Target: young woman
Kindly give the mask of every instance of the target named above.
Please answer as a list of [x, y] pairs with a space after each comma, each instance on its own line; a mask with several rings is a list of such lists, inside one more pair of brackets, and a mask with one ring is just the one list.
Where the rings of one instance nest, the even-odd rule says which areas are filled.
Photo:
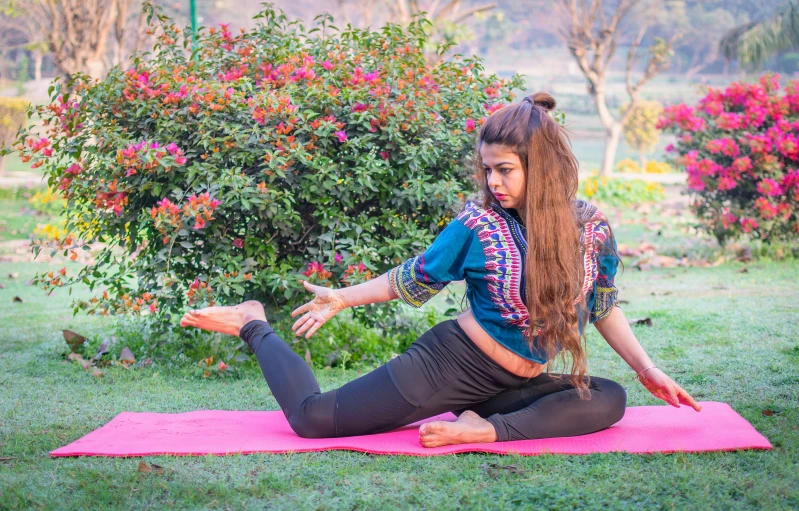
[[[385, 432], [450, 410], [459, 416], [455, 422], [432, 421], [419, 428], [421, 445], [430, 447], [459, 443], [504, 441], [588, 434], [611, 426], [625, 415], [626, 391], [612, 380], [586, 376], [586, 354], [581, 338], [586, 321], [593, 323], [610, 346], [637, 372], [638, 378], [652, 394], [678, 408], [680, 403], [701, 409], [678, 384], [656, 367], [636, 339], [616, 301], [614, 278], [619, 260], [613, 235], [605, 217], [597, 208], [575, 199], [578, 166], [562, 127], [548, 114], [556, 105], [550, 94], [538, 93], [492, 114], [480, 129], [475, 157], [482, 194], [481, 200], [469, 201], [426, 251], [367, 283], [336, 290], [304, 283], [316, 298], [293, 311], [292, 316], [303, 314], [292, 327], [296, 334], [311, 337], [326, 321], [345, 308], [399, 298], [417, 308], [454, 280], [465, 280], [470, 307], [455, 320], [444, 321], [425, 333], [403, 354], [341, 388], [322, 393], [309, 366], [272, 331], [258, 302], [189, 311], [180, 324], [240, 336], [256, 355], [268, 385], [294, 431], [302, 437], [340, 437]], [[553, 375], [544, 371], [559, 355], [570, 354], [571, 374]]]

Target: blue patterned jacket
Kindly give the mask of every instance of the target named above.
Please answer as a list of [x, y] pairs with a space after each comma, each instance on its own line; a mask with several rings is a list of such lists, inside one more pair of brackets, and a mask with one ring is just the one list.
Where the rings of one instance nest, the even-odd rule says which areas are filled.
[[[526, 231], [514, 211], [493, 203], [488, 210], [471, 201], [466, 203], [461, 212], [446, 227], [423, 254], [411, 258], [389, 271], [389, 281], [394, 290], [405, 303], [417, 308], [441, 291], [451, 281], [466, 280], [467, 296], [475, 319], [489, 335], [505, 347], [527, 359], [541, 363], [547, 362], [543, 350], [530, 349], [523, 334], [530, 325], [528, 312], [525, 303], [525, 259], [527, 248]], [[585, 273], [583, 290], [586, 300], [590, 324], [605, 317], [617, 303], [617, 291], [614, 280], [618, 264], [615, 241], [612, 237], [604, 214], [594, 206], [582, 201], [577, 201], [577, 208], [583, 227], [580, 237]], [[582, 311], [578, 308], [581, 326], [583, 321]]]

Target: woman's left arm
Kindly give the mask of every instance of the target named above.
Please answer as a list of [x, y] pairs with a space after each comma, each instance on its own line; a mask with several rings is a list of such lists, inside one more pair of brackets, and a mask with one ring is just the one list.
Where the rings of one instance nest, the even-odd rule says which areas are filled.
[[[636, 338], [624, 314], [620, 308], [614, 306], [606, 316], [593, 323], [606, 341], [631, 367], [638, 375], [642, 370], [655, 365]], [[676, 407], [682, 404], [690, 406], [697, 411], [701, 410], [692, 397], [660, 369], [653, 367], [638, 376], [641, 383], [655, 396]]]

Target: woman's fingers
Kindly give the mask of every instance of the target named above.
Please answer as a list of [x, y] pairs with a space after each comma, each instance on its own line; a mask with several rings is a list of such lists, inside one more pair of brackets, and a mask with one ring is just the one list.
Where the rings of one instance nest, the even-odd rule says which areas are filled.
[[306, 338], [307, 339], [311, 337], [324, 323], [322, 322], [316, 322], [309, 332], [307, 333]]
[[681, 403], [690, 406], [696, 410], [697, 412], [701, 411], [701, 408], [689, 394], [685, 390], [678, 386], [678, 392], [679, 396], [678, 396]]
[[295, 330], [300, 324], [304, 323], [311, 314], [310, 311], [309, 313], [304, 315], [295, 321], [295, 322], [292, 327], [292, 330]]
[[301, 335], [305, 331], [312, 326], [315, 320], [310, 314], [307, 315], [300, 319], [299, 323], [299, 328], [295, 330], [295, 335]]
[[293, 311], [292, 310], [291, 316], [293, 317], [306, 311], [309, 310], [311, 302], [309, 302], [297, 308]]

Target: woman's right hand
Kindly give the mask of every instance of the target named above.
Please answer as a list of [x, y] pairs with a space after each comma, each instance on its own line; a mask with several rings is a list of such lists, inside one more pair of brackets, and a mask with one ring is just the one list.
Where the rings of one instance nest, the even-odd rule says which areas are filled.
[[311, 284], [303, 280], [304, 287], [315, 294], [315, 298], [311, 301], [299, 307], [290, 314], [293, 317], [304, 312], [305, 314], [296, 321], [292, 328], [296, 335], [300, 335], [310, 328], [306, 335], [306, 339], [311, 337], [325, 322], [347, 307], [340, 295], [336, 290]]

